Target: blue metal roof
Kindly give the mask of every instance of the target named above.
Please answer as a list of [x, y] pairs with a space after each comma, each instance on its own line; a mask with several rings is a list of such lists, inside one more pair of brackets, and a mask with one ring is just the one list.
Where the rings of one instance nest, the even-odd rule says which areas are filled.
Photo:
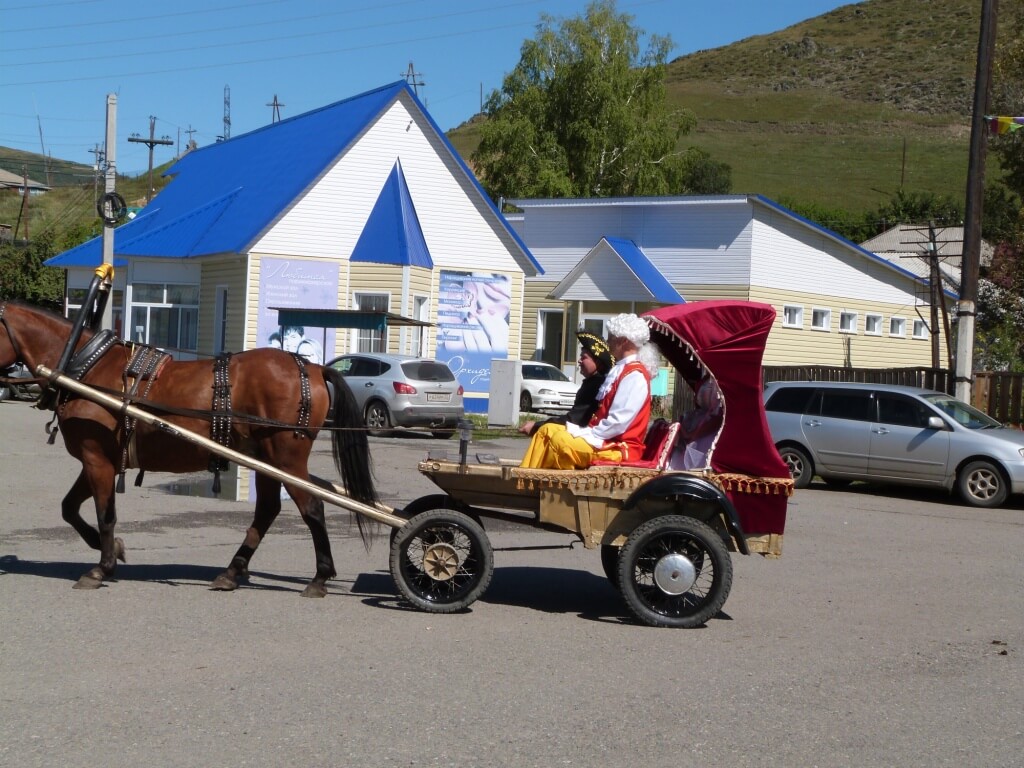
[[684, 299], [664, 276], [648, 259], [632, 240], [605, 236], [605, 240], [643, 284], [651, 294], [653, 300], [666, 304], [678, 304], [685, 303]]
[[350, 258], [354, 262], [368, 262], [433, 268], [433, 264], [401, 167], [400, 160], [396, 162], [385, 183]]
[[[543, 269], [494, 205], [450, 143], [420, 103], [404, 79], [391, 84], [188, 153], [164, 174], [175, 177], [135, 219], [114, 230], [114, 251], [119, 256], [186, 258], [208, 255], [244, 253], [316, 181], [362, 133], [369, 123], [404, 92], [417, 104], [436, 133], [458, 163], [522, 253], [518, 258], [528, 273], [531, 266], [541, 275]], [[430, 264], [419, 227], [403, 178], [385, 186], [385, 193], [399, 192], [408, 263]], [[52, 267], [93, 266], [101, 263], [102, 239], [96, 237], [45, 262]], [[373, 223], [377, 229], [388, 214], [382, 213]]]

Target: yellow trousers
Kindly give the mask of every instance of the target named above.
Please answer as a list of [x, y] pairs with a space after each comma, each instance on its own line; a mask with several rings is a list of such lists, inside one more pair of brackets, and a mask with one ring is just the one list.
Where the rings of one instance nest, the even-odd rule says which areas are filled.
[[542, 426], [532, 437], [520, 467], [538, 469], [579, 469], [586, 468], [596, 459], [615, 461], [622, 461], [622, 452], [616, 449], [597, 450], [582, 438], [571, 436], [564, 425], [550, 423]]

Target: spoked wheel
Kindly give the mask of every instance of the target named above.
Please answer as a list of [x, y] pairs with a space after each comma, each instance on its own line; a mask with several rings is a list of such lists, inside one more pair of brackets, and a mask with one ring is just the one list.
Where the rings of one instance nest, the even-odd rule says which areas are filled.
[[619, 556], [619, 586], [630, 610], [642, 622], [650, 626], [691, 628], [699, 626], [718, 613], [724, 604], [731, 589], [733, 575], [731, 559], [722, 539], [706, 523], [684, 516], [662, 516], [638, 526], [628, 538]]
[[493, 551], [482, 527], [466, 514], [448, 509], [436, 509], [415, 515], [393, 538], [390, 557], [390, 571], [402, 595], [418, 608], [431, 613], [451, 613], [464, 609], [481, 596], [489, 584], [493, 574]]

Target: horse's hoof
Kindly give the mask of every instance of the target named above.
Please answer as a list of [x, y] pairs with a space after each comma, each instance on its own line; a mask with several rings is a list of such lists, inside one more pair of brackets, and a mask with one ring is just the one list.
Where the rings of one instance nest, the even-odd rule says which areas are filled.
[[328, 592], [325, 585], [316, 583], [309, 583], [302, 593], [301, 597], [314, 598], [322, 598], [327, 596]]
[[102, 586], [103, 580], [102, 575], [96, 573], [97, 568], [84, 574], [83, 574], [73, 586], [73, 589], [92, 590], [98, 589]]
[[114, 542], [114, 551], [117, 561], [126, 562], [125, 548], [123, 540], [119, 537], [115, 537]]
[[221, 573], [211, 584], [210, 589], [220, 591], [232, 591], [237, 589], [237, 583], [231, 576], [226, 573]]

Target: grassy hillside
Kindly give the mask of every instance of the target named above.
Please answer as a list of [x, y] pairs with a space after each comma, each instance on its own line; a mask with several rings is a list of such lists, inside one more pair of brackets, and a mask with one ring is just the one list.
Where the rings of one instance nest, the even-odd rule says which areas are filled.
[[[699, 146], [732, 166], [734, 192], [763, 194], [775, 200], [815, 204], [860, 212], [877, 206], [899, 190], [947, 195], [962, 201], [965, 194], [976, 54], [981, 0], [865, 0], [771, 34], [748, 38], [729, 45], [680, 57], [669, 64], [665, 84], [672, 104], [693, 110], [698, 118], [697, 130], [680, 144]], [[1003, 3], [999, 7], [998, 39], [1005, 39], [1024, 12], [1024, 2]], [[468, 123], [449, 134], [455, 147], [468, 158], [478, 142], [477, 125]]]

